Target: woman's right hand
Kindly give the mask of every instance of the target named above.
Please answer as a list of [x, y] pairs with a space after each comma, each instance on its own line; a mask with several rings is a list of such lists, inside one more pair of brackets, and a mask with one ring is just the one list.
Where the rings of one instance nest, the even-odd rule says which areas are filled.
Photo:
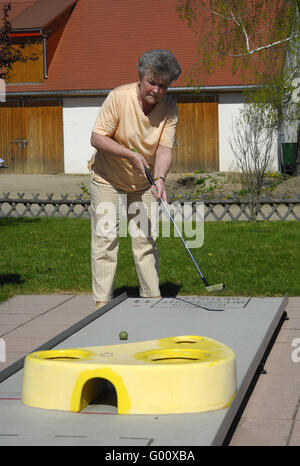
[[144, 169], [144, 165], [149, 169], [149, 165], [146, 159], [134, 148], [130, 150], [126, 147], [120, 144], [108, 136], [104, 136], [93, 131], [91, 139], [91, 145], [98, 150], [102, 150], [107, 153], [116, 156], [122, 157], [128, 159], [134, 169], [139, 173], [146, 178], [145, 170]]
[[147, 178], [146, 175], [144, 167], [145, 165], [148, 169], [149, 167], [149, 165], [146, 159], [139, 153], [135, 151], [131, 151], [132, 153], [130, 156], [129, 160], [133, 168], [146, 178]]

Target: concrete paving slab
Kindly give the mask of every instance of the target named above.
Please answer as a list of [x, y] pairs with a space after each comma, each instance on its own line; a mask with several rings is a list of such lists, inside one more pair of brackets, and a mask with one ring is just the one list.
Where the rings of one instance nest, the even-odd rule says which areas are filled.
[[263, 419], [258, 422], [257, 419], [249, 418], [244, 418], [239, 422], [239, 427], [234, 436], [229, 446], [286, 446], [289, 438], [291, 425], [289, 421], [285, 420], [277, 420]]
[[0, 315], [15, 313], [22, 314], [39, 315], [53, 309], [58, 306], [74, 298], [74, 295], [57, 295], [19, 295], [15, 296], [8, 300], [0, 304]]
[[300, 304], [298, 300], [296, 302], [296, 298], [294, 298], [290, 306], [289, 304], [288, 311], [288, 315], [289, 319], [293, 320], [294, 319], [299, 319], [300, 317]]
[[[9, 335], [5, 337], [6, 349], [7, 355], [16, 351], [18, 352], [22, 352], [23, 356], [31, 352], [36, 348], [41, 345], [44, 341], [43, 337], [31, 335], [30, 337], [26, 338], [25, 337], [17, 338], [14, 337]], [[1, 371], [3, 368], [1, 364], [1, 366]]]
[[244, 412], [244, 416], [248, 418], [266, 419], [273, 420], [293, 420], [299, 399], [299, 386], [295, 383], [289, 383], [284, 385], [284, 391], [282, 385], [282, 377], [280, 374], [274, 375], [268, 373], [266, 374], [262, 374], [259, 378], [254, 391], [248, 403]]
[[291, 344], [294, 339], [299, 338], [300, 338], [300, 329], [297, 324], [296, 328], [292, 329], [293, 328], [283, 328], [278, 337], [277, 343], [287, 343]]
[[10, 324], [4, 325], [0, 324], [0, 336], [3, 337], [7, 334], [9, 333], [16, 328], [16, 324]]
[[293, 380], [299, 380], [300, 374], [300, 363], [296, 363], [292, 360], [292, 356], [293, 348], [290, 343], [286, 343], [278, 342], [274, 347], [265, 365], [265, 368], [269, 374], [275, 374], [283, 376], [281, 377], [287, 376]]
[[4, 314], [0, 312], [0, 328], [4, 323], [4, 325], [8, 325], [12, 324], [16, 326], [22, 325], [32, 319], [32, 315], [30, 314], [9, 313]]
[[299, 319], [298, 317], [292, 318], [290, 315], [290, 311], [289, 313], [289, 320], [286, 321], [284, 327], [286, 329], [291, 329], [296, 330], [294, 329], [300, 330], [300, 312], [299, 315]]
[[300, 444], [300, 422], [298, 421], [296, 421], [293, 427], [293, 431], [292, 431], [289, 443], [289, 446], [299, 446]]
[[95, 309], [95, 303], [91, 295], [86, 295], [85, 294], [81, 295], [73, 296], [71, 300], [67, 301], [61, 305], [51, 311], [53, 315], [59, 315], [61, 310], [63, 311], [62, 314], [68, 314], [82, 316], [86, 316], [92, 313]]

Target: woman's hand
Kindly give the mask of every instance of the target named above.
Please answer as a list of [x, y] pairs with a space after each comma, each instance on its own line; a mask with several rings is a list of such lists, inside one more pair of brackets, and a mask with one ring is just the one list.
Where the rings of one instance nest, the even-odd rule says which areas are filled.
[[146, 178], [145, 170], [144, 169], [144, 165], [149, 169], [149, 165], [146, 159], [134, 148], [130, 149], [120, 144], [111, 138], [106, 136], [101, 135], [93, 131], [91, 139], [91, 145], [98, 150], [102, 150], [107, 153], [113, 156], [118, 156], [127, 159], [131, 164], [133, 168]]
[[160, 178], [155, 182], [155, 186], [152, 186], [151, 190], [154, 197], [158, 200], [159, 200], [162, 198], [165, 203], [167, 203], [167, 198], [165, 182]]
[[146, 178], [147, 178], [146, 175], [144, 167], [145, 165], [148, 169], [149, 167], [149, 165], [146, 159], [139, 153], [135, 151], [131, 151], [131, 156], [130, 154], [129, 160], [133, 168], [139, 172], [140, 174]]

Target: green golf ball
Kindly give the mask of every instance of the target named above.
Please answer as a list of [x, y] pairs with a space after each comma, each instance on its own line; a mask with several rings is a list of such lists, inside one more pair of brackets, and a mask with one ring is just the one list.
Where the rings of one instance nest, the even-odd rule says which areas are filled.
[[125, 331], [121, 331], [119, 334], [120, 341], [121, 340], [127, 340], [128, 338], [128, 333]]

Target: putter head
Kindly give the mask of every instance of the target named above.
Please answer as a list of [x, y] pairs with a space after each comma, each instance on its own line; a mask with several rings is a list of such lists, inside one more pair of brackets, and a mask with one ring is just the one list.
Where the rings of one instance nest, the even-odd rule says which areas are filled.
[[225, 289], [225, 284], [223, 283], [214, 285], [206, 286], [206, 290], [209, 292], [221, 291]]

